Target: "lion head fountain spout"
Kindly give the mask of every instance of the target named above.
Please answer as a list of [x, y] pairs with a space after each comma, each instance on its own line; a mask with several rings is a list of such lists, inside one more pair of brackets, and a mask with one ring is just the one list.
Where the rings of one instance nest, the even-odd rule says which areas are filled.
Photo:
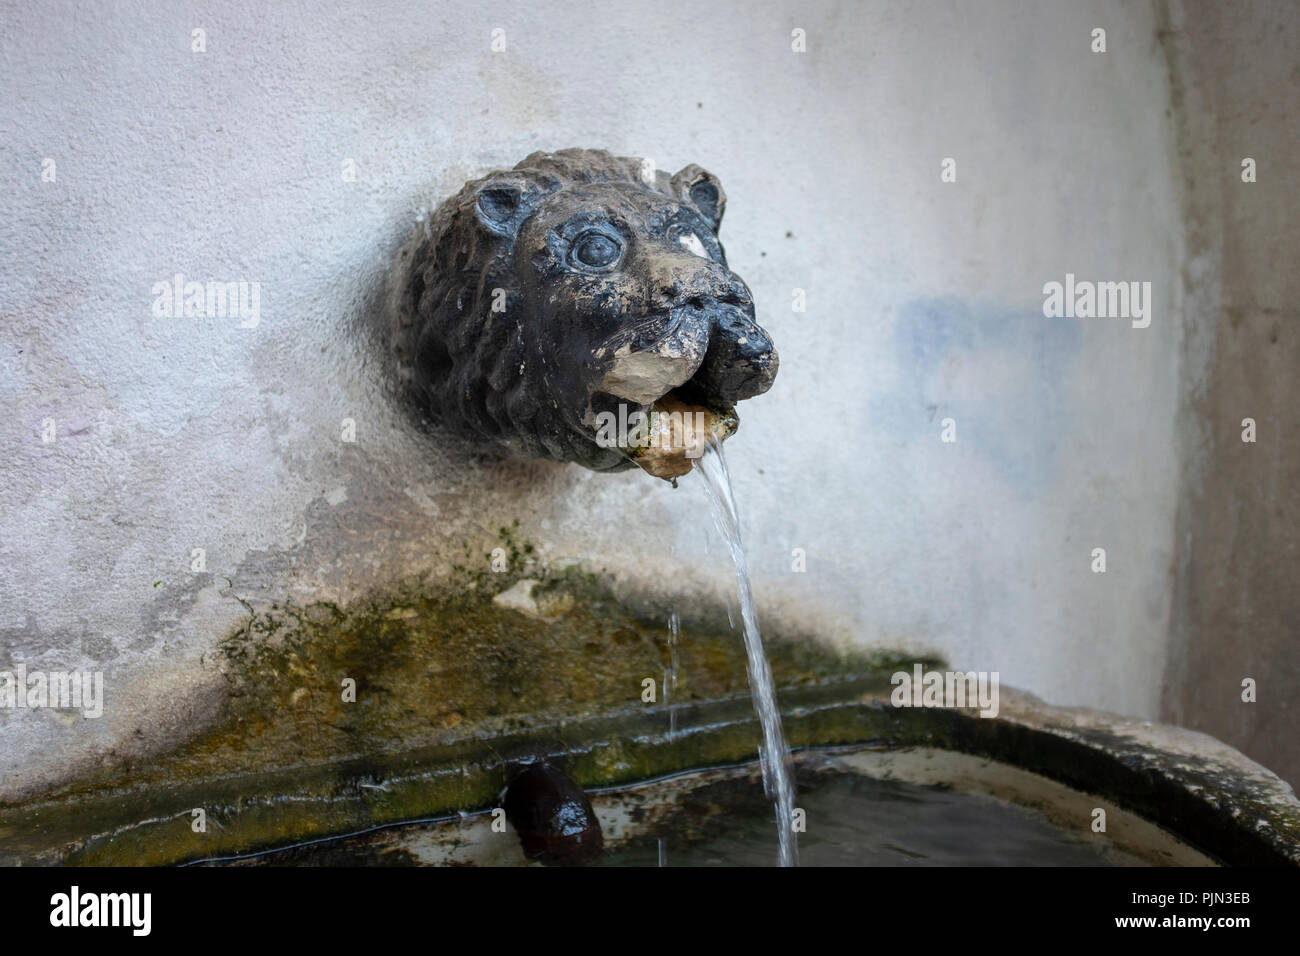
[[422, 414], [442, 426], [507, 455], [572, 461], [599, 471], [637, 466], [666, 479], [688, 472], [709, 436], [720, 441], [736, 430], [735, 403], [768, 390], [779, 364], [770, 336], [755, 323], [752, 293], [729, 268], [717, 234], [726, 203], [719, 180], [693, 164], [670, 176], [634, 158], [616, 157], [603, 150], [569, 149], [531, 155], [514, 167], [468, 183], [436, 210], [415, 252], [399, 312], [396, 343], [399, 359]]

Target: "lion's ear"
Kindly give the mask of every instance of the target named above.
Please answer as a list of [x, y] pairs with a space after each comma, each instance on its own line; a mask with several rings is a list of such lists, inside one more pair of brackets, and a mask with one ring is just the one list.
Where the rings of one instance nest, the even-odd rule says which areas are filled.
[[694, 163], [685, 167], [672, 177], [671, 184], [678, 198], [693, 205], [714, 231], [718, 231], [725, 210], [726, 198], [719, 179]]
[[480, 223], [494, 234], [505, 237], [513, 237], [531, 212], [530, 193], [523, 182], [516, 183], [494, 180], [484, 184], [477, 192], [474, 205], [475, 213]]

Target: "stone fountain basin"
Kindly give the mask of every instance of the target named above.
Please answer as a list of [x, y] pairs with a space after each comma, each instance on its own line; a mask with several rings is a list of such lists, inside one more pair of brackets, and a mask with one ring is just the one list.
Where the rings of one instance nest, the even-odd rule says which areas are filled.
[[[963, 866], [1213, 866], [1217, 862], [1161, 828], [1129, 812], [1110, 806], [1104, 831], [1089, 826], [1102, 800], [1028, 771], [982, 757], [924, 747], [890, 749], [871, 745], [801, 749], [792, 755], [801, 814], [800, 866]], [[588, 795], [603, 832], [604, 853], [592, 864], [606, 866], [773, 866], [777, 856], [771, 804], [764, 794], [759, 762], [679, 773], [655, 780], [589, 790]], [[252, 854], [201, 861], [204, 865], [267, 866], [539, 866], [526, 857], [519, 837], [494, 819], [493, 810], [480, 810], [378, 827]]]
[[[130, 791], [71, 792], [0, 811], [0, 860], [6, 863], [171, 864], [246, 854], [404, 821], [495, 807], [506, 779], [522, 763], [545, 756], [589, 789], [754, 760], [759, 732], [747, 696], [677, 705], [673, 733], [667, 705], [638, 707], [583, 720], [556, 722], [520, 733], [478, 734], [454, 743], [395, 754]], [[786, 729], [793, 748], [851, 746], [861, 773], [989, 795], [1035, 809], [1058, 827], [1088, 832], [1096, 808], [1107, 811], [1106, 840], [1124, 853], [1156, 865], [1300, 865], [1300, 804], [1287, 784], [1237, 751], [1203, 734], [1082, 709], [1049, 707], [1031, 695], [1002, 688], [999, 716], [983, 719], [973, 709], [898, 709], [890, 704], [888, 680], [880, 675], [788, 689], [780, 694]], [[207, 832], [195, 832], [191, 824], [193, 807], [206, 808]], [[511, 862], [490, 854], [477, 862]], [[513, 853], [497, 841], [493, 853]]]

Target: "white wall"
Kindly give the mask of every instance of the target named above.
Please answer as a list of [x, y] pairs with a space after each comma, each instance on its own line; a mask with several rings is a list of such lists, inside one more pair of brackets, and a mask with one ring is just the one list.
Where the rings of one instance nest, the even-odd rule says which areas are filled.
[[[222, 693], [210, 652], [251, 601], [348, 597], [403, 575], [446, 570], [449, 557], [514, 519], [554, 557], [578, 557], [664, 591], [729, 585], [721, 549], [708, 550], [700, 482], [674, 490], [643, 475], [601, 476], [553, 464], [491, 466], [449, 460], [392, 412], [354, 329], [363, 300], [422, 207], [486, 167], [512, 164], [534, 149], [597, 145], [672, 169], [696, 161], [721, 177], [730, 201], [721, 235], [781, 352], [781, 372], [771, 393], [742, 407], [742, 431], [727, 445], [764, 613], [846, 643], [931, 650], [1055, 701], [1154, 717], [1166, 647], [1177, 470], [1172, 431], [1178, 396], [1180, 224], [1168, 122], [1168, 86], [1151, 9], [1143, 3], [672, 3], [344, 3], [328, 11], [256, 2], [111, 6], [62, 2], [4, 7], [0, 147], [7, 176], [0, 285], [0, 667], [102, 667], [109, 682], [110, 710], [97, 722], [47, 712], [0, 712], [0, 795], [184, 735]], [[1041, 286], [1065, 277], [1153, 282], [1156, 312], [1148, 330], [1117, 320], [1043, 318]], [[153, 317], [151, 287], [174, 276], [260, 282], [261, 322]], [[1089, 572], [1091, 548], [1107, 548], [1108, 574]], [[940, 183], [940, 159], [957, 158], [958, 182]], [[208, 574], [190, 573], [191, 548], [206, 548]], [[337, 440], [343, 417], [357, 420], [357, 444]], [[942, 418], [958, 421], [958, 443], [939, 442]], [[1094, 26], [1107, 28], [1108, 53], [1089, 51]], [[793, 547], [807, 550], [807, 574], [789, 571]], [[807, 289], [808, 312], [791, 312], [792, 287]], [[191, 28], [206, 29], [207, 53], [191, 53]], [[807, 53], [790, 51], [794, 27], [807, 30]], [[493, 27], [505, 29], [506, 52], [489, 51]], [[57, 182], [41, 181], [43, 158], [57, 162]], [[356, 160], [357, 182], [341, 181], [343, 159]], [[57, 441], [41, 442], [44, 419], [57, 420]]]

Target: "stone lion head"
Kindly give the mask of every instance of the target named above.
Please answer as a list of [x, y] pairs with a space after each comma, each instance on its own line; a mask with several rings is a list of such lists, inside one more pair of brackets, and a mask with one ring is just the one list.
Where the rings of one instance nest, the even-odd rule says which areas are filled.
[[398, 351], [421, 412], [443, 426], [508, 455], [572, 461], [597, 470], [615, 470], [633, 465], [625, 451], [596, 442], [600, 413], [647, 411], [664, 397], [732, 416], [735, 403], [768, 390], [778, 370], [778, 356], [767, 333], [756, 324], [751, 290], [729, 267], [717, 234], [727, 200], [718, 179], [694, 164], [670, 176], [635, 158], [617, 157], [603, 150], [568, 149], [552, 153], [535, 152], [512, 169], [493, 172], [466, 185], [438, 208], [416, 250], [399, 320]]

